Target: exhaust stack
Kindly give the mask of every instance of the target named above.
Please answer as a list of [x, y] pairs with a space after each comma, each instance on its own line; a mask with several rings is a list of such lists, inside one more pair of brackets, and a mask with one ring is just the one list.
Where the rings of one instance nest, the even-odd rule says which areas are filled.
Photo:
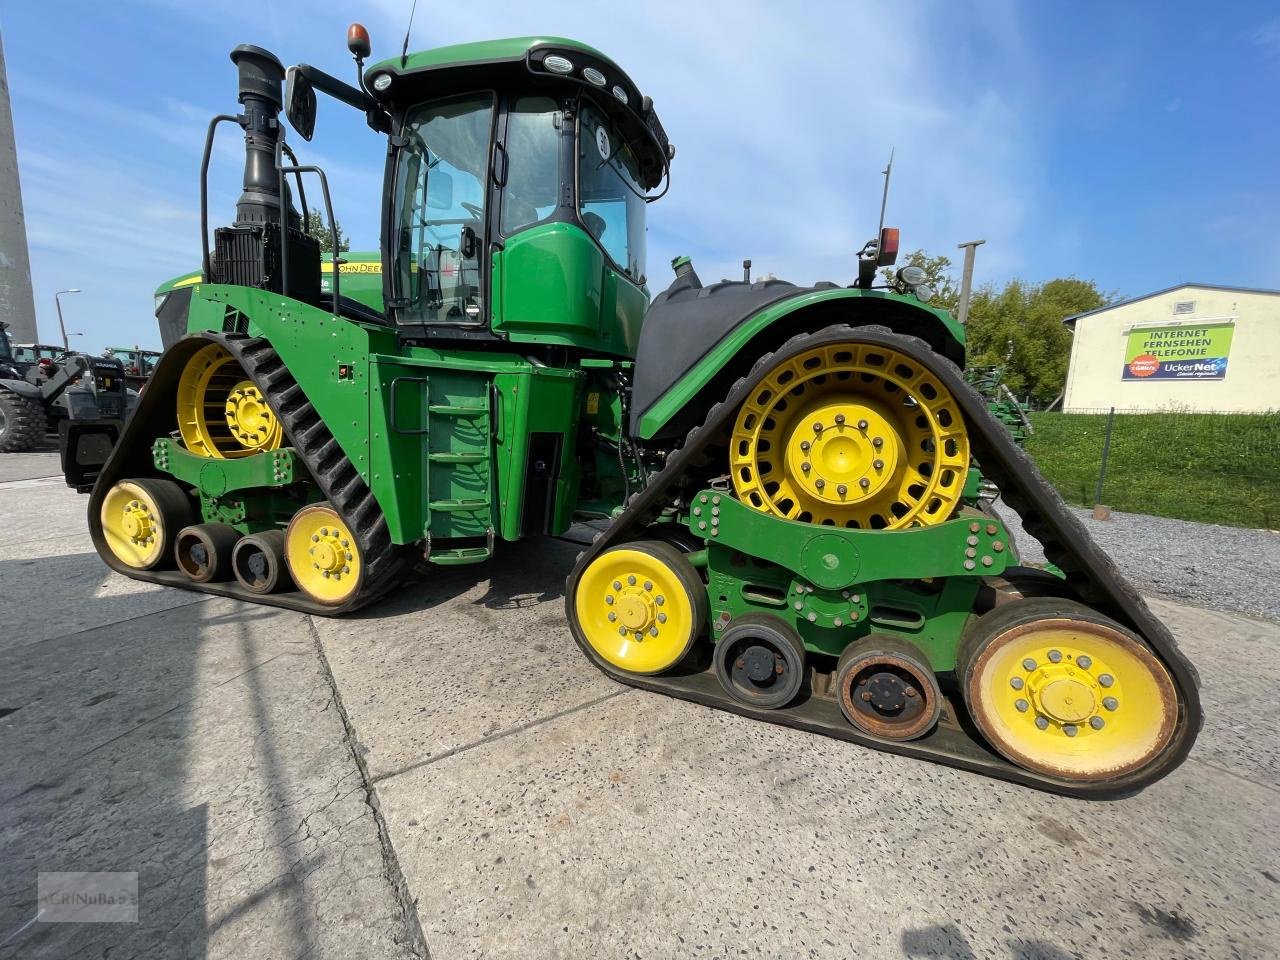
[[279, 293], [310, 303], [318, 303], [320, 296], [320, 242], [302, 232], [303, 224], [275, 162], [283, 131], [278, 117], [283, 105], [284, 66], [271, 52], [253, 45], [243, 44], [233, 49], [230, 56], [238, 71], [238, 100], [244, 112], [235, 119], [244, 130], [245, 158], [242, 193], [236, 204], [236, 219], [231, 226], [216, 229], [212, 273], [213, 282], [253, 287]]

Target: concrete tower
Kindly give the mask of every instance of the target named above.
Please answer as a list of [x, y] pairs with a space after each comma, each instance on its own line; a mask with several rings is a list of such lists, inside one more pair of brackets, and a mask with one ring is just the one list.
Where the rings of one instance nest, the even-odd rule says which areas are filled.
[[37, 333], [28, 248], [17, 161], [16, 147], [2, 43], [0, 40], [0, 319], [10, 324], [10, 336], [16, 342], [33, 342], [37, 340]]

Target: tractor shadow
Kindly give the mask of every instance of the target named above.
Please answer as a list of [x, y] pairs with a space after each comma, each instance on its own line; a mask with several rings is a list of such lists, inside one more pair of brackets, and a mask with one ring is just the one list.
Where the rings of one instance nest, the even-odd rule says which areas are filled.
[[578, 554], [586, 545], [549, 537], [496, 544], [494, 556], [483, 563], [452, 567], [434, 566], [420, 561], [387, 597], [343, 619], [375, 620], [383, 617], [424, 612], [480, 589], [480, 596], [468, 597], [468, 602], [494, 612], [529, 608], [548, 603], [559, 603], [563, 600], [565, 581]]

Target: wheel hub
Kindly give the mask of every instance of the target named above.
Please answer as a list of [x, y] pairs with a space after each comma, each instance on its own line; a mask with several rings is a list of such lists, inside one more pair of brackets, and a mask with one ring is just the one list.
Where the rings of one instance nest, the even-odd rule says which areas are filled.
[[139, 545], [147, 544], [154, 540], [155, 528], [155, 519], [147, 507], [136, 499], [131, 501], [125, 506], [122, 519], [122, 526], [125, 533], [132, 543]]
[[1061, 644], [1024, 657], [1011, 671], [1006, 688], [1016, 711], [1036, 736], [1085, 736], [1105, 729], [1121, 703], [1114, 695], [1114, 673], [1099, 659]]
[[314, 568], [320, 571], [323, 576], [338, 579], [350, 571], [349, 562], [352, 558], [349, 542], [338, 528], [322, 527], [318, 532], [312, 535], [312, 543], [308, 550]]
[[1092, 691], [1086, 684], [1074, 678], [1059, 678], [1050, 681], [1037, 691], [1036, 698], [1041, 711], [1062, 724], [1072, 723], [1077, 724], [1089, 718], [1095, 711], [1096, 700]]
[[251, 381], [245, 380], [236, 384], [229, 394], [224, 406], [226, 423], [232, 434], [242, 446], [255, 450], [268, 448], [274, 439], [278, 445], [279, 425], [258, 388]]
[[790, 474], [804, 491], [821, 502], [832, 505], [858, 504], [879, 498], [896, 473], [900, 441], [896, 430], [878, 405], [864, 401], [824, 403], [798, 419], [788, 440], [787, 465]]
[[745, 651], [740, 660], [744, 672], [754, 683], [761, 684], [774, 678], [777, 673], [781, 673], [781, 659], [773, 649], [758, 645], [753, 645]]
[[864, 681], [863, 699], [882, 713], [895, 713], [902, 710], [907, 704], [906, 684], [901, 677], [889, 672], [876, 672]]

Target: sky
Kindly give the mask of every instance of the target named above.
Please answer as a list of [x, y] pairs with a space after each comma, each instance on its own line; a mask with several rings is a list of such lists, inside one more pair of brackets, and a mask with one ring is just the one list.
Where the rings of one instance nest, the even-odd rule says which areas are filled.
[[[704, 281], [741, 275], [741, 260], [793, 282], [853, 281], [857, 250], [876, 233], [884, 161], [895, 155], [887, 222], [902, 230], [902, 247], [962, 258], [956, 244], [980, 238], [975, 283], [1081, 276], [1120, 296], [1139, 295], [1185, 281], [1280, 289], [1280, 109], [1280, 9], [1272, 2], [1031, 3], [993, 2], [650, 2], [637, 6], [588, 2], [420, 3], [410, 49], [504, 36], [555, 35], [582, 39], [612, 57], [653, 100], [677, 152], [668, 196], [649, 207], [649, 286], [655, 293], [667, 285], [671, 257], [689, 253]], [[399, 53], [411, 0], [311, 3], [287, 0], [0, 1], [0, 11], [41, 337], [57, 340], [54, 292], [76, 286], [84, 292], [62, 298], [68, 327], [91, 352], [115, 344], [158, 345], [152, 294], [160, 282], [199, 267], [199, 157], [209, 117], [236, 109], [231, 47], [246, 41], [350, 79], [355, 69], [345, 48], [345, 26], [360, 19], [373, 35], [374, 59]], [[315, 139], [298, 152], [330, 175], [337, 214], [355, 249], [376, 249], [385, 142], [352, 110], [322, 97]], [[210, 224], [231, 222], [243, 159], [236, 131], [224, 126], [211, 174]]]

